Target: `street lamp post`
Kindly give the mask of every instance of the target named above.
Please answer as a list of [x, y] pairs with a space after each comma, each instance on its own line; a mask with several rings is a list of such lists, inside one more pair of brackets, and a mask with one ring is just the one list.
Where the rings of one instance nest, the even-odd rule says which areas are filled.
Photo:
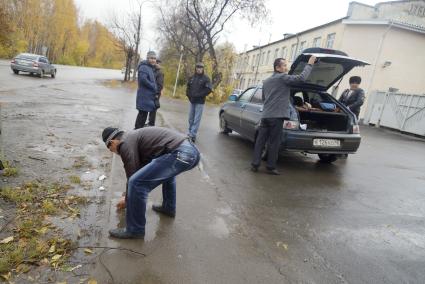
[[183, 53], [183, 46], [181, 46], [180, 49], [180, 57], [177, 71], [175, 83], [173, 91], [173, 95], [171, 96], [175, 97], [175, 96], [177, 85], [179, 74], [181, 64]]

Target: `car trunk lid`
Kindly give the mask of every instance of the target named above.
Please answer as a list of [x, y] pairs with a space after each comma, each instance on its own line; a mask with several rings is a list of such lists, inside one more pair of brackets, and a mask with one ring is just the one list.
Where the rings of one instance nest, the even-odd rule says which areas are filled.
[[311, 55], [317, 56], [318, 60], [314, 65], [311, 73], [305, 82], [293, 84], [293, 86], [312, 89], [320, 91], [326, 91], [340, 79], [355, 67], [370, 65], [367, 62], [352, 58], [349, 57], [344, 53], [336, 51], [330, 53], [331, 50], [327, 50], [327, 53], [321, 52], [308, 52], [311, 51], [319, 51], [316, 49], [307, 49], [294, 61], [288, 74], [293, 75], [301, 74]]

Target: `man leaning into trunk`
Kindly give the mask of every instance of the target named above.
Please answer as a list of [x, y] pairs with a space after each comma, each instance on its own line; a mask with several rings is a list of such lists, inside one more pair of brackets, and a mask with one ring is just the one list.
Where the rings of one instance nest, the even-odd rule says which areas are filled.
[[290, 111], [289, 107], [290, 99], [290, 88], [289, 84], [305, 81], [309, 76], [316, 59], [316, 56], [311, 56], [303, 71], [298, 75], [287, 75], [288, 68], [286, 60], [282, 58], [276, 58], [273, 65], [274, 73], [270, 77], [263, 82], [263, 100], [264, 104], [263, 109], [262, 116], [255, 144], [253, 159], [251, 165], [251, 171], [257, 172], [261, 162], [261, 158], [263, 150], [267, 142], [267, 164], [266, 169], [269, 174], [276, 175], [280, 174], [276, 168], [276, 163], [278, 158], [284, 120], [290, 118]]

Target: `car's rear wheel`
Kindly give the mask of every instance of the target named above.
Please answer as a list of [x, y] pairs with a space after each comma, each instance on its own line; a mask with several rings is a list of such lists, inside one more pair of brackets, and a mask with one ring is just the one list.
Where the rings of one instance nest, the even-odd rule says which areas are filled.
[[18, 74], [17, 75], [19, 74], [19, 70], [17, 70], [13, 69], [14, 74]]
[[51, 74], [51, 77], [54, 78], [56, 77], [56, 70], [53, 70]]
[[320, 162], [325, 163], [331, 163], [335, 162], [338, 158], [336, 154], [318, 154], [320, 161]]
[[223, 113], [221, 113], [220, 116], [220, 129], [221, 133], [226, 134], [228, 134], [232, 132], [232, 131], [229, 127], [228, 129], [227, 123], [224, 117]]

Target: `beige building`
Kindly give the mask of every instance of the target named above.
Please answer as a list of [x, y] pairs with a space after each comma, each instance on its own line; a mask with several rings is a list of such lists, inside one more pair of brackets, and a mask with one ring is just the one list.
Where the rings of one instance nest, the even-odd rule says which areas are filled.
[[[283, 39], [247, 51], [240, 54], [234, 71], [240, 88], [243, 89], [249, 86], [260, 83], [272, 74], [274, 58], [283, 57], [291, 63], [305, 48], [314, 47], [330, 48], [344, 51], [350, 56], [370, 63], [370, 66], [356, 68], [349, 73], [340, 84], [339, 90], [334, 87], [330, 90], [337, 98], [348, 85], [348, 78], [353, 75], [358, 75], [362, 77], [362, 88], [366, 90], [366, 95], [378, 91], [387, 91], [390, 87], [399, 89], [400, 92], [418, 94], [425, 94], [425, 0], [417, 0], [415, 1], [400, 1], [382, 2], [374, 6], [370, 6], [357, 2], [350, 2], [346, 17], [337, 20], [296, 34], [285, 34]], [[362, 108], [362, 116], [366, 107]]]

